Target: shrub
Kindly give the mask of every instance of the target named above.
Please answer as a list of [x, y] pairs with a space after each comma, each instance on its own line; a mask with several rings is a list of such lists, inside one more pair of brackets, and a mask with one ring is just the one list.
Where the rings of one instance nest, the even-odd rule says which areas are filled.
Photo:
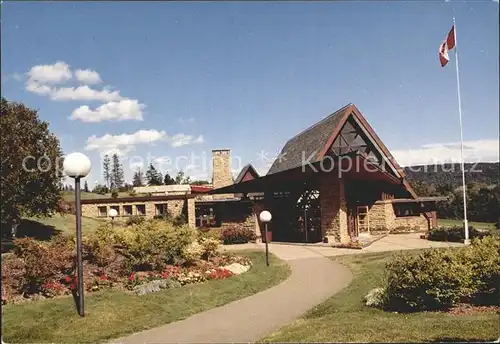
[[184, 259], [186, 263], [191, 264], [196, 261], [199, 260], [204, 252], [204, 249], [202, 245], [200, 245], [196, 240], [189, 245], [183, 248], [182, 255], [180, 256]]
[[129, 217], [126, 222], [126, 226], [138, 225], [144, 223], [146, 219], [142, 216], [136, 215]]
[[387, 264], [387, 305], [391, 310], [406, 311], [433, 310], [445, 309], [455, 305], [459, 302], [479, 303], [489, 305], [499, 305], [500, 301], [500, 239], [491, 236], [480, 239], [473, 239], [470, 246], [458, 249], [441, 249], [427, 250], [418, 255], [407, 253], [400, 254]]
[[256, 234], [252, 230], [245, 228], [234, 227], [223, 230], [221, 236], [224, 244], [237, 244], [248, 243], [248, 242], [256, 239]]
[[220, 240], [215, 238], [205, 237], [199, 237], [198, 240], [202, 247], [202, 257], [207, 260], [216, 255], [220, 244]]
[[364, 298], [364, 299], [366, 306], [371, 307], [381, 308], [385, 307], [385, 306], [387, 302], [387, 296], [386, 289], [381, 287], [379, 287], [371, 290]]
[[492, 305], [500, 305], [500, 239], [492, 237], [486, 237], [480, 240], [478, 239], [473, 239], [470, 247], [464, 253], [464, 260], [472, 261], [472, 269], [474, 285], [474, 293], [472, 301], [476, 303]]
[[118, 191], [114, 190], [111, 192], [111, 198], [115, 198], [114, 199], [118, 198], [119, 194]]
[[[431, 230], [428, 235], [428, 240], [435, 241], [460, 242], [464, 241], [465, 235], [465, 231], [464, 227], [458, 226], [447, 228], [439, 228]], [[482, 238], [491, 235], [491, 232], [487, 231], [480, 231], [469, 225], [469, 239], [478, 238]]]
[[451, 307], [462, 299], [470, 297], [473, 292], [473, 284], [471, 263], [460, 259], [460, 250], [444, 249], [446, 250], [427, 250], [418, 255], [412, 255], [408, 253], [399, 254], [390, 262], [386, 265], [387, 283], [388, 307], [393, 310], [404, 311], [436, 310]]
[[171, 223], [160, 221], [148, 221], [138, 225], [134, 225], [119, 229], [114, 236], [120, 252], [127, 258], [128, 268], [131, 270], [161, 270], [166, 263], [176, 264], [181, 261], [184, 250], [195, 240], [195, 231], [187, 226], [179, 227], [174, 227]]

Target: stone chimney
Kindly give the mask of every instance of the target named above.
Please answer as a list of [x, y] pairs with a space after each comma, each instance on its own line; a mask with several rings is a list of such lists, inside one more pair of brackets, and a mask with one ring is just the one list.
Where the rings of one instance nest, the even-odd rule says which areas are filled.
[[[214, 189], [220, 188], [225, 186], [232, 185], [233, 183], [230, 160], [230, 149], [217, 149], [212, 151], [212, 184]], [[219, 195], [214, 195], [215, 198], [224, 198], [235, 197], [231, 194]]]

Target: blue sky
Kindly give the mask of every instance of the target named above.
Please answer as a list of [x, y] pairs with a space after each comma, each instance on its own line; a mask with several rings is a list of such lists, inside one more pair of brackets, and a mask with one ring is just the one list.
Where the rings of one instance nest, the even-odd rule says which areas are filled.
[[211, 149], [232, 148], [234, 172], [250, 161], [264, 173], [287, 139], [351, 101], [357, 106], [402, 165], [457, 159], [459, 135], [454, 52], [450, 54], [452, 61], [443, 69], [438, 62], [438, 49], [452, 25], [452, 16], [457, 19], [457, 44], [459, 50], [466, 157], [468, 161], [498, 161], [499, 95], [499, 5], [497, 1], [478, 1], [458, 2], [452, 0], [436, 2], [228, 2], [214, 3], [120, 2], [2, 3], [2, 94], [9, 100], [21, 101], [30, 107], [39, 109], [40, 117], [50, 123], [50, 129], [59, 136], [64, 152], [82, 151], [91, 157], [93, 170], [89, 180], [100, 180], [100, 153], [118, 151], [124, 158], [127, 179], [132, 175], [129, 167], [132, 156], [135, 168], [139, 160], [161, 162], [160, 168], [175, 174], [175, 169], [184, 169], [196, 179], [210, 175]]

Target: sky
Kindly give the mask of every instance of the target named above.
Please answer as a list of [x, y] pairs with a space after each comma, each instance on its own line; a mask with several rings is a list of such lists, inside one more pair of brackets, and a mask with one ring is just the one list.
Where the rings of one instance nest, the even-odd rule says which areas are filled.
[[131, 181], [132, 171], [151, 162], [171, 175], [182, 169], [194, 179], [211, 179], [211, 149], [231, 148], [233, 173], [237, 173], [245, 164], [252, 163], [260, 173], [265, 173], [288, 139], [347, 104], [354, 103], [402, 166], [452, 161], [458, 163], [460, 138], [455, 61], [455, 49], [450, 52], [450, 63], [442, 69], [437, 50], [456, 19], [464, 136], [464, 154], [466, 161], [499, 161], [499, 1], [449, 1], [347, 2], [52, 2], [32, 3], [3, 1], [1, 10], [2, 40], [2, 96], [38, 110], [40, 118], [49, 123], [49, 129], [59, 137], [64, 154], [79, 151], [88, 155], [93, 165], [88, 183], [102, 182], [101, 157], [107, 153], [119, 153], [124, 166], [126, 180]]

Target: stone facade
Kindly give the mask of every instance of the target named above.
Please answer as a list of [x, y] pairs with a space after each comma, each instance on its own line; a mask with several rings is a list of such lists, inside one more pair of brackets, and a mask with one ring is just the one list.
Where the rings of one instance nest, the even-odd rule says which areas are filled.
[[[169, 213], [174, 217], [182, 214], [187, 210], [187, 216], [188, 224], [194, 228], [195, 226], [195, 203], [193, 198], [187, 199], [183, 197], [178, 199], [155, 199], [145, 200], [139, 199], [136, 201], [132, 201], [129, 199], [121, 202], [119, 198], [106, 200], [107, 201], [100, 200], [93, 202], [90, 200], [84, 200], [82, 203], [82, 215], [87, 217], [98, 218], [108, 218], [108, 212], [112, 207], [118, 210], [118, 214], [117, 218], [125, 219], [131, 216], [143, 216], [147, 218], [153, 218], [157, 213], [155, 205], [158, 204], [165, 204]], [[128, 208], [132, 210], [132, 214], [126, 214], [125, 209]], [[144, 215], [139, 211], [143, 208], [145, 211]]]
[[321, 224], [322, 236], [327, 238], [329, 243], [346, 243], [350, 241], [350, 238], [348, 233], [347, 214], [344, 179], [340, 178], [334, 173], [322, 173], [320, 176], [320, 183], [319, 190], [320, 194]]
[[[233, 184], [233, 179], [231, 170], [230, 157], [230, 149], [219, 149], [212, 151], [212, 178], [213, 176], [212, 184], [214, 189], [215, 189], [231, 185]], [[213, 195], [214, 199], [221, 199], [232, 198], [235, 196], [232, 194], [220, 194], [218, 195]]]
[[422, 213], [418, 216], [413, 216], [397, 217], [394, 210], [394, 207], [390, 199], [385, 201], [377, 201], [370, 207], [368, 212], [370, 227], [370, 231], [391, 230], [399, 227], [414, 228], [418, 228], [422, 230], [428, 230], [428, 222], [425, 216]]

